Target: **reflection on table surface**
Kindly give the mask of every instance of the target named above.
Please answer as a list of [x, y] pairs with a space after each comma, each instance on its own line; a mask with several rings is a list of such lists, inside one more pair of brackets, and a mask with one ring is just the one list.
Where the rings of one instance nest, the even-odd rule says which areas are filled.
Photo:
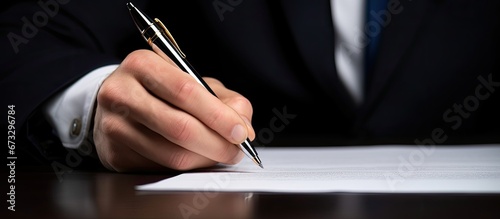
[[16, 174], [16, 212], [7, 212], [8, 218], [198, 218], [356, 218], [500, 218], [500, 195], [470, 194], [371, 194], [347, 193], [303, 194], [249, 193], [219, 192], [139, 192], [134, 189], [135, 185], [154, 182], [174, 175], [172, 174], [125, 174], [105, 172], [81, 172], [75, 171], [58, 178], [53, 171], [21, 171]]

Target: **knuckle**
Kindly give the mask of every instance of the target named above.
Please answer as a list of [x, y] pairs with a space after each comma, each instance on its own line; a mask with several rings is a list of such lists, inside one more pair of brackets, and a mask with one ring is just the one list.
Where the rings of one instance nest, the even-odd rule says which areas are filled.
[[187, 170], [192, 169], [193, 165], [193, 161], [190, 158], [187, 153], [181, 153], [183, 152], [179, 153], [176, 153], [171, 156], [171, 158], [168, 163], [168, 166], [173, 169], [180, 170]]
[[181, 104], [189, 102], [193, 97], [195, 91], [198, 85], [196, 81], [187, 79], [185, 79], [178, 82], [175, 87], [174, 94], [177, 101], [181, 103]]
[[121, 134], [121, 130], [123, 129], [123, 124], [118, 120], [114, 118], [112, 117], [114, 116], [107, 116], [100, 119], [100, 130], [107, 136], [113, 138], [119, 138]]
[[107, 106], [111, 106], [111, 103], [118, 101], [123, 101], [125, 95], [124, 95], [121, 87], [116, 84], [118, 83], [103, 83], [99, 90], [98, 94], [97, 95], [97, 100], [99, 104]]
[[246, 112], [246, 110], [250, 110], [250, 113], [252, 113], [252, 109], [253, 110], [251, 102], [246, 98], [242, 96], [238, 96], [231, 99], [228, 104], [229, 105], [236, 110], [240, 110], [247, 109], [243, 112]]
[[143, 69], [151, 65], [147, 64], [149, 63], [149, 58], [148, 58], [150, 55], [149, 51], [141, 50], [137, 50], [132, 52], [125, 58], [121, 64], [122, 67], [129, 70]]
[[174, 122], [174, 126], [171, 133], [171, 137], [172, 137], [174, 141], [181, 145], [188, 143], [191, 137], [192, 131], [190, 119], [182, 117], [184, 118], [176, 118], [176, 121]]
[[206, 125], [212, 128], [217, 127], [217, 124], [220, 123], [224, 124], [225, 123], [220, 121], [223, 120], [225, 115], [227, 115], [224, 111], [223, 109], [218, 108], [209, 113], [209, 115], [208, 120]]
[[[101, 86], [97, 96], [97, 102], [98, 106], [103, 108], [115, 115], [119, 115], [123, 117], [127, 117], [131, 113], [134, 108], [137, 108], [137, 103], [134, 102], [134, 97], [129, 94], [131, 92], [130, 88], [122, 88], [119, 83], [116, 83], [112, 85]], [[129, 89], [128, 91], [125, 89]]]

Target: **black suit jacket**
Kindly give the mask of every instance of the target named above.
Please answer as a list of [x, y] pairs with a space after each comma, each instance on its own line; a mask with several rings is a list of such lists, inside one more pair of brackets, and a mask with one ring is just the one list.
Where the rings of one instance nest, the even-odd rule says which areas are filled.
[[[500, 138], [500, 76], [500, 34], [500, 5], [499, 1], [449, 0], [391, 1], [391, 7], [397, 8], [398, 13], [389, 13], [391, 17], [381, 16], [380, 25], [384, 26], [377, 58], [369, 74], [365, 89], [365, 99], [360, 107], [355, 105], [338, 77], [334, 60], [334, 34], [329, 1], [280, 0], [216, 1], [170, 1], [162, 3], [153, 1], [135, 1], [134, 4], [150, 15], [162, 19], [171, 31], [190, 61], [202, 75], [219, 78], [228, 87], [248, 97], [254, 106], [253, 122], [257, 133], [256, 145], [333, 145], [401, 143], [406, 144], [443, 144], [499, 142]], [[40, 106], [49, 98], [91, 70], [106, 64], [118, 63], [131, 51], [148, 47], [135, 28], [125, 6], [125, 1], [70, 1], [66, 4], [59, 3], [47, 9], [31, 1], [9, 4], [2, 10], [0, 22], [3, 37], [1, 41], [2, 105], [16, 104], [19, 139], [27, 139], [26, 145], [34, 144], [47, 156], [46, 148], [54, 148], [58, 140], [44, 140], [50, 133], [40, 113]], [[48, 20], [33, 21], [34, 16], [42, 10], [48, 15]], [[26, 21], [36, 28], [36, 33], [25, 30]], [[13, 34], [23, 38], [22, 43], [13, 44]]]

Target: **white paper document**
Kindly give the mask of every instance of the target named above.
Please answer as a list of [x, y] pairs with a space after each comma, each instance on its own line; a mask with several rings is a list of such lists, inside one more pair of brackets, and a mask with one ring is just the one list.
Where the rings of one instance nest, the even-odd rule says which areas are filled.
[[186, 173], [157, 182], [143, 185], [137, 185], [136, 189], [142, 191], [192, 191], [233, 192], [271, 192], [294, 193], [349, 192], [376, 193], [489, 193], [500, 194], [500, 145], [427, 146], [403, 145], [387, 145], [385, 146], [326, 147], [280, 148], [265, 147], [257, 149], [265, 169], [261, 169], [246, 156], [240, 164], [232, 166], [221, 165], [209, 169]]

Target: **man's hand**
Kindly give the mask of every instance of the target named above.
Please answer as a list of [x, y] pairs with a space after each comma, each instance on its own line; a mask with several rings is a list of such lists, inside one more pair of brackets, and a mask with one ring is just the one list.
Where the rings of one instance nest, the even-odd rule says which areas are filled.
[[236, 145], [244, 141], [248, 137], [253, 140], [255, 134], [250, 122], [253, 112], [251, 104], [248, 100], [239, 94], [224, 87], [222, 83], [212, 78], [204, 78], [219, 98], [215, 97], [192, 77], [175, 66], [171, 60], [165, 60], [150, 50], [137, 50], [128, 55], [121, 64], [103, 83], [97, 96], [97, 106], [94, 121], [94, 139], [99, 157], [104, 166], [111, 170], [119, 171], [154, 170], [167, 168], [178, 170], [186, 170], [210, 166], [217, 163], [236, 164], [245, 156]]

